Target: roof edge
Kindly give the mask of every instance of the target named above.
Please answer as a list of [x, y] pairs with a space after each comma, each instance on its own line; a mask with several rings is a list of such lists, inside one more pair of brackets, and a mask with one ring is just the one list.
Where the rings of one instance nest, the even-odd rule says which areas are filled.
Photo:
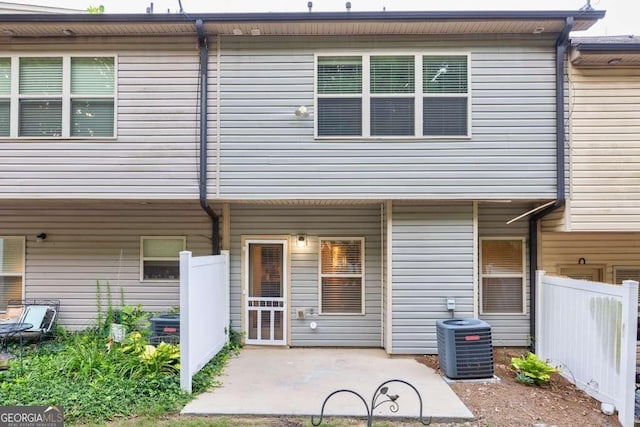
[[582, 52], [640, 52], [640, 43], [578, 43], [572, 45], [572, 48]]
[[606, 11], [404, 11], [344, 12], [285, 12], [245, 13], [219, 13], [183, 14], [79, 14], [6, 14], [0, 15], [0, 22], [99, 22], [104, 23], [133, 22], [175, 22], [192, 21], [199, 19], [208, 22], [275, 22], [298, 21], [302, 22], [325, 21], [354, 21], [358, 20], [379, 21], [413, 21], [436, 20], [529, 20], [564, 19], [571, 17], [577, 20], [595, 21], [604, 18]]

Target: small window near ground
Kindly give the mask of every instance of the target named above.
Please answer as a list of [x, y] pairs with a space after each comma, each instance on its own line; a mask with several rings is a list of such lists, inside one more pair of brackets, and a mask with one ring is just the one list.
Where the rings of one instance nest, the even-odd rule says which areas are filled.
[[186, 245], [186, 237], [141, 237], [141, 281], [175, 281], [179, 280], [179, 253], [185, 249]]
[[360, 238], [328, 239], [320, 239], [320, 314], [364, 314], [364, 239]]
[[525, 310], [524, 298], [525, 288], [525, 250], [524, 239], [520, 238], [512, 239], [488, 239], [481, 239], [480, 255], [481, 259], [480, 290], [481, 308], [482, 314], [523, 314]]
[[0, 311], [5, 312], [9, 300], [21, 300], [23, 296], [24, 266], [24, 257], [25, 249], [23, 237], [0, 237]]

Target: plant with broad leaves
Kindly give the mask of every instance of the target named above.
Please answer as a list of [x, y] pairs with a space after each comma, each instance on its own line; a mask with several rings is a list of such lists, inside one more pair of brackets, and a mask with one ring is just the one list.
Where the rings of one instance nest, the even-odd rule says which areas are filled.
[[559, 372], [559, 370], [541, 359], [533, 353], [529, 352], [526, 356], [515, 357], [511, 359], [511, 367], [517, 371], [516, 380], [527, 385], [542, 385], [549, 382], [551, 373]]

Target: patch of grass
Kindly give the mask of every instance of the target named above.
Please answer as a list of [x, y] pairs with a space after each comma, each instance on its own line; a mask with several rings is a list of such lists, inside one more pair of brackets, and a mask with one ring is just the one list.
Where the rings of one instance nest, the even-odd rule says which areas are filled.
[[[141, 352], [131, 350], [117, 344], [109, 344], [108, 338], [97, 329], [78, 333], [61, 332], [55, 340], [43, 344], [37, 349], [28, 350], [21, 363], [15, 359], [10, 362], [8, 371], [0, 371], [0, 405], [60, 405], [64, 407], [66, 422], [101, 422], [125, 417], [140, 416], [156, 419], [161, 415], [176, 413], [194, 397], [180, 390], [179, 371], [175, 369], [175, 348], [158, 346], [154, 351], [154, 358], [149, 357], [150, 348], [146, 344], [141, 346]], [[220, 373], [231, 354], [237, 350], [237, 344], [229, 344], [193, 378], [193, 395], [202, 392], [214, 385], [214, 377]]]

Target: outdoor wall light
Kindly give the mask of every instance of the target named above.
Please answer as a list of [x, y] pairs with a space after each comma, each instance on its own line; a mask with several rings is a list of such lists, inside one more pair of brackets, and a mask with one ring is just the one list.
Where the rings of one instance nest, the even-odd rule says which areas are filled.
[[294, 112], [294, 115], [299, 118], [304, 118], [309, 117], [309, 112], [306, 106], [302, 105], [302, 106], [297, 107]]
[[301, 234], [296, 236], [296, 246], [300, 248], [303, 248], [307, 246], [307, 240], [308, 240], [306, 235]]
[[43, 232], [43, 233], [38, 234], [36, 237], [37, 242], [40, 243], [44, 241], [47, 237], [47, 234]]

